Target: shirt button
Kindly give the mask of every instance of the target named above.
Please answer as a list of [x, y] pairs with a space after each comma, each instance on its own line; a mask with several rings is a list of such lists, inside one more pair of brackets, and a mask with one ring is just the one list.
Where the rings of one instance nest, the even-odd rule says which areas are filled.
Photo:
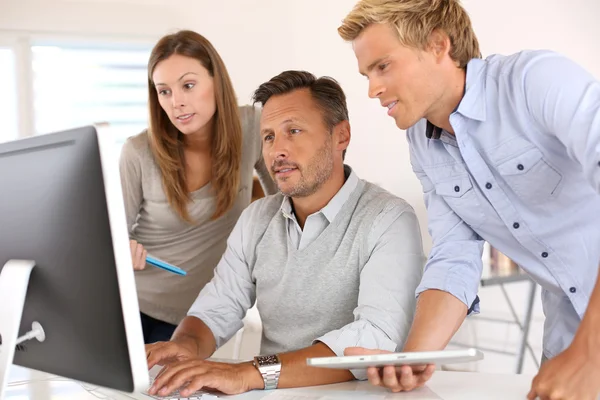
[[520, 225], [518, 222], [516, 222], [513, 224], [513, 228], [515, 229], [519, 229]]
[[521, 164], [518, 164], [517, 167], [517, 169], [522, 171], [524, 168], [525, 167]]
[[460, 191], [460, 187], [459, 186], [455, 186], [454, 189], [455, 192], [459, 192]]
[[486, 182], [486, 187], [487, 189], [491, 189], [492, 188], [492, 184], [488, 182], [487, 184]]
[[544, 252], [540, 255], [544, 258], [547, 258], [548, 257], [548, 253], [546, 252]]
[[576, 293], [576, 288], [574, 287], [572, 287], [568, 290], [572, 293]]

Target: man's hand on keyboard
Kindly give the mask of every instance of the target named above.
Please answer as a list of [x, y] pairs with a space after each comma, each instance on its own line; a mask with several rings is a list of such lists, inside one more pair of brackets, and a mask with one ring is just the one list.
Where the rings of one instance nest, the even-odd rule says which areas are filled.
[[199, 390], [216, 390], [226, 394], [240, 394], [251, 390], [264, 388], [264, 384], [261, 374], [251, 362], [236, 364], [219, 363], [196, 359], [172, 363], [165, 366], [156, 377], [152, 386], [147, 392], [152, 395], [166, 396], [179, 389], [180, 394], [185, 397]]
[[146, 354], [149, 370], [156, 365], [164, 365], [175, 362], [191, 359], [197, 356], [192, 347], [192, 346], [183, 342], [175, 341], [170, 341], [166, 342], [159, 342], [146, 345]]

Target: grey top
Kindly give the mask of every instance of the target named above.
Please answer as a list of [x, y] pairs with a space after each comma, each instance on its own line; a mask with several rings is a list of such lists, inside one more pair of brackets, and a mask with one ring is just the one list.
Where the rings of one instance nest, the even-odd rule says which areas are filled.
[[182, 220], [169, 204], [163, 189], [160, 171], [150, 149], [147, 132], [142, 133], [127, 140], [122, 149], [120, 167], [127, 221], [130, 238], [139, 242], [148, 250], [149, 254], [179, 267], [187, 272], [187, 276], [179, 276], [149, 265], [145, 270], [136, 271], [136, 283], [141, 311], [149, 316], [177, 325], [183, 318], [200, 291], [213, 276], [213, 272], [226, 247], [226, 241], [243, 209], [250, 204], [254, 170], [255, 168], [266, 193], [274, 193], [276, 188], [263, 162], [261, 142], [259, 131], [260, 109], [249, 106], [240, 107], [243, 132], [243, 151], [241, 169], [241, 183], [238, 196], [233, 207], [221, 218], [211, 221], [215, 208], [215, 199], [210, 183], [191, 193], [191, 202], [188, 208], [190, 217], [198, 223], [191, 224]]
[[[242, 214], [228, 241], [227, 250], [218, 265], [213, 279], [201, 292], [188, 313], [202, 320], [212, 331], [219, 346], [229, 340], [242, 325], [242, 319], [256, 300], [263, 325], [261, 355], [298, 350], [320, 340], [339, 356], [347, 346], [361, 346], [393, 351], [403, 344], [412, 322], [415, 305], [414, 292], [421, 278], [424, 258], [418, 221], [411, 206], [403, 200], [370, 183], [360, 179], [346, 166], [347, 179], [342, 188], [322, 210], [308, 217], [302, 231], [297, 223], [288, 198], [278, 194], [253, 202]], [[365, 378], [365, 371], [355, 371], [356, 378]]]

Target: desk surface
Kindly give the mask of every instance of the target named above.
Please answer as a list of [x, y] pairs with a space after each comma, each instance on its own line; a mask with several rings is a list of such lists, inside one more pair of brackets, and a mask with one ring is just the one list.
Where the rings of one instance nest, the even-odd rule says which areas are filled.
[[[366, 382], [354, 382], [316, 387], [281, 390], [269, 392], [257, 391], [238, 396], [222, 396], [225, 398], [243, 400], [273, 399], [278, 398], [282, 400], [305, 400], [316, 399], [329, 400], [354, 398], [368, 400], [386, 399], [425, 400], [495, 400], [524, 399], [528, 393], [533, 375], [492, 374], [437, 371], [426, 387], [412, 392], [394, 394], [382, 388], [372, 386]], [[73, 381], [14, 366], [11, 370], [11, 377], [5, 400], [94, 400], [99, 398], [117, 400], [148, 400], [151, 398], [143, 395], [129, 395], [83, 385]]]

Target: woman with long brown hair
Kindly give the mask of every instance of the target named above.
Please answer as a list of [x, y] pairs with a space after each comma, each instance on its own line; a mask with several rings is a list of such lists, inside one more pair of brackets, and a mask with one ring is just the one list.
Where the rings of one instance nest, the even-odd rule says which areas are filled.
[[[259, 127], [260, 111], [251, 106], [238, 107], [236, 96], [224, 63], [210, 42], [199, 34], [191, 31], [181, 31], [162, 38], [154, 47], [148, 63], [149, 115], [149, 129], [127, 140], [122, 149], [120, 167], [128, 226], [145, 342], [169, 340], [177, 324], [181, 321], [202, 288], [213, 277], [213, 270], [226, 248], [226, 241], [242, 210], [250, 203], [254, 169], [258, 174], [265, 193], [273, 193], [277, 190], [262, 160]], [[146, 267], [145, 257], [149, 254], [186, 270], [187, 276], [176, 275], [154, 267]]]

